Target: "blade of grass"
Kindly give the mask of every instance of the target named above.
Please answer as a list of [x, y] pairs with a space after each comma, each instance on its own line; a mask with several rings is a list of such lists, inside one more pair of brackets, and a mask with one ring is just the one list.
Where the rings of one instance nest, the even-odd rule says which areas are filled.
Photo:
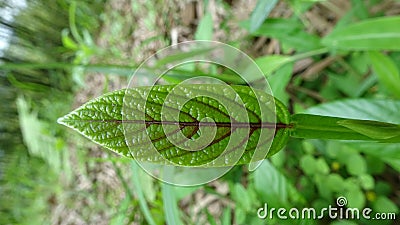
[[156, 225], [155, 220], [154, 220], [150, 211], [147, 204], [146, 200], [144, 196], [144, 193], [140, 185], [140, 183], [138, 175], [140, 171], [136, 162], [137, 161], [133, 161], [131, 164], [131, 169], [133, 174], [132, 178], [134, 187], [135, 187], [136, 193], [138, 197], [140, 207], [148, 224], [152, 225]]
[[195, 36], [195, 40], [212, 40], [213, 32], [213, 23], [212, 16], [210, 12], [207, 12], [202, 19], [201, 19], [196, 31]]
[[250, 32], [254, 32], [255, 31], [262, 25], [264, 21], [268, 16], [272, 10], [276, 5], [278, 2], [278, 0], [258, 0], [255, 8], [252, 13], [250, 20], [251, 21], [250, 28]]
[[70, 6], [69, 9], [69, 24], [71, 31], [71, 32], [73, 36], [79, 43], [83, 43], [83, 39], [79, 33], [77, 28], [76, 25], [76, 16], [75, 18], [76, 12], [76, 5], [77, 5], [76, 1], [72, 1]]
[[[180, 218], [179, 211], [177, 204], [177, 199], [176, 199], [174, 186], [171, 185], [163, 182], [161, 185], [162, 196], [164, 205], [164, 210], [166, 219], [166, 223], [169, 225], [183, 225], [183, 223]], [[167, 169], [163, 171], [167, 173], [171, 171]], [[167, 176], [170, 174], [164, 174]]]

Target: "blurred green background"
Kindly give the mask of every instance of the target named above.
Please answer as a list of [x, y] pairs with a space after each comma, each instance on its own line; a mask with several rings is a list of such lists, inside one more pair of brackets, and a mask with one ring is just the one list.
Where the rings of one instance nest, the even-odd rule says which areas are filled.
[[[200, 1], [90, 0], [38, 0], [16, 1], [0, 0], [0, 95], [2, 103], [0, 129], [0, 224], [273, 224], [399, 224], [400, 187], [400, 144], [389, 144], [291, 139], [287, 147], [250, 174], [246, 166], [238, 166], [220, 179], [203, 186], [184, 188], [163, 184], [145, 174], [132, 160], [121, 157], [92, 143], [78, 134], [56, 123], [57, 118], [95, 97], [107, 92], [125, 87], [132, 72], [145, 59], [163, 47], [186, 40], [215, 40], [231, 44], [253, 57], [269, 80], [275, 96], [287, 105], [292, 113], [307, 112], [317, 114], [376, 120], [400, 124], [400, 79], [399, 74], [400, 62], [399, 41], [386, 49], [372, 44], [363, 49], [345, 48], [326, 48], [321, 39], [333, 30], [373, 18], [400, 15], [400, 2], [392, 0], [279, 1], [209, 0]], [[257, 209], [268, 203], [268, 207], [314, 207], [318, 210], [329, 205], [335, 205], [338, 196], [346, 196], [349, 207], [370, 207], [375, 212], [397, 212], [397, 220], [344, 220], [325, 218], [321, 220], [281, 220], [277, 218], [262, 220], [257, 217]], [[400, 23], [381, 28], [398, 38]], [[187, 74], [225, 72], [220, 69], [207, 72], [194, 66], [188, 69]], [[186, 76], [171, 77], [178, 82]], [[331, 44], [341, 37], [331, 36]], [[135, 82], [146, 84], [146, 79]], [[371, 31], [380, 29], [370, 26]]]

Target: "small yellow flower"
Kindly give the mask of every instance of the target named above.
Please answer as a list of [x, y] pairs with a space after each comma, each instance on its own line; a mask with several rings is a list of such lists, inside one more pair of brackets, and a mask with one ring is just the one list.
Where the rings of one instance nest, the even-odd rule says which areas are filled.
[[339, 163], [335, 161], [335, 163], [334, 161], [331, 165], [332, 170], [335, 171], [339, 170], [340, 168], [340, 164]]
[[372, 202], [376, 200], [376, 193], [372, 191], [368, 191], [367, 190], [366, 195], [367, 200]]

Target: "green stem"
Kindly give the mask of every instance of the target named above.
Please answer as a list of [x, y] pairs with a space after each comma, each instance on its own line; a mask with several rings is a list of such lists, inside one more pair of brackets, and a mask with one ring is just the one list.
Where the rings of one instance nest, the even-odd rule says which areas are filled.
[[329, 49], [327, 48], [320, 48], [322, 49], [318, 49], [311, 51], [299, 54], [291, 56], [290, 59], [291, 63], [292, 62], [307, 58], [317, 55], [320, 55], [329, 52]]
[[80, 64], [65, 63], [59, 62], [55, 62], [53, 63], [8, 63], [0, 64], [0, 69], [5, 70], [29, 69], [71, 69], [75, 67], [83, 67], [87, 69], [105, 69], [109, 68], [122, 69], [128, 69], [133, 70], [137, 68], [138, 67], [130, 66], [113, 65], [107, 64], [90, 64], [86, 65]]
[[75, 18], [76, 12], [76, 1], [72, 1], [69, 10], [69, 23], [71, 31], [71, 32], [73, 36], [79, 43], [83, 43], [83, 40], [79, 33], [77, 28], [76, 25], [76, 16]]
[[[94, 72], [113, 73], [123, 76], [131, 76], [138, 67], [134, 66], [130, 66], [110, 64], [75, 64], [69, 63], [56, 62], [52, 63], [8, 63], [0, 64], [0, 70], [9, 70], [32, 69], [72, 69], [77, 67], [81, 67], [85, 69], [90, 72]], [[240, 79], [231, 75], [227, 74], [209, 74], [201, 72], [176, 69], [172, 69], [165, 78], [166, 79], [177, 80], [181, 80], [174, 77], [183, 78], [181, 77], [189, 78], [195, 76], [206, 76], [211, 77], [218, 78], [227, 82], [235, 83], [236, 84], [240, 84], [244, 82]], [[153, 70], [151, 68], [142, 67], [151, 71]]]

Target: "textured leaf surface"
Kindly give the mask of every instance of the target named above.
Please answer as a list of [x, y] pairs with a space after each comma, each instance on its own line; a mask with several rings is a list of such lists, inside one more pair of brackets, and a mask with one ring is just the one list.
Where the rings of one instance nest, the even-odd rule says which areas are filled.
[[[254, 92], [249, 87], [241, 86], [229, 86], [234, 90], [233, 94], [226, 91], [225, 86], [214, 84], [212, 85], [191, 85], [183, 86], [179, 92], [175, 92], [174, 86], [141, 87], [109, 93], [91, 101], [60, 119], [58, 122], [74, 129], [95, 142], [122, 155], [150, 162], [161, 162], [161, 157], [180, 165], [190, 166], [203, 164], [211, 161], [224, 152], [227, 162], [236, 148], [243, 148], [244, 152], [238, 163], [249, 163], [256, 149], [271, 141], [275, 136], [269, 155], [276, 153], [285, 145], [288, 138], [289, 122], [289, 115], [285, 107], [271, 96], [261, 91]], [[185, 143], [214, 135], [214, 137], [208, 142], [197, 151], [185, 150]], [[232, 146], [232, 151], [227, 153], [223, 151], [230, 143], [231, 138], [237, 146]], [[193, 98], [188, 98], [190, 94], [198, 92], [200, 96]], [[149, 150], [154, 147], [160, 155], [154, 154]], [[276, 106], [276, 119], [273, 111]], [[239, 113], [243, 109], [246, 115]], [[262, 110], [268, 113], [261, 114]], [[223, 100], [224, 104], [217, 100]], [[125, 95], [130, 97], [124, 99]], [[239, 103], [244, 103], [242, 107]]]

